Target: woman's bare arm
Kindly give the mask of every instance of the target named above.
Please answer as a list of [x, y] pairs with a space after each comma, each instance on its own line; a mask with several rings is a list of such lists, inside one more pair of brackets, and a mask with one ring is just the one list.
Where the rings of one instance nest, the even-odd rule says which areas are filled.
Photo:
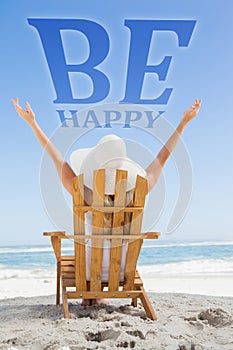
[[196, 99], [195, 103], [184, 113], [181, 121], [177, 127], [175, 131], [162, 148], [155, 159], [151, 163], [146, 170], [147, 174], [148, 184], [148, 192], [150, 192], [157, 182], [164, 166], [167, 160], [177, 144], [186, 126], [189, 122], [191, 120], [198, 114], [202, 102], [201, 98], [200, 100]]
[[72, 169], [69, 165], [64, 159], [61, 153], [53, 144], [41, 129], [37, 122], [36, 122], [34, 113], [27, 101], [26, 105], [27, 109], [22, 108], [19, 104], [18, 97], [14, 100], [11, 100], [17, 112], [22, 119], [25, 120], [32, 130], [43, 148], [44, 148], [53, 161], [57, 170], [60, 179], [63, 185], [70, 194], [72, 194], [72, 180], [76, 175]]

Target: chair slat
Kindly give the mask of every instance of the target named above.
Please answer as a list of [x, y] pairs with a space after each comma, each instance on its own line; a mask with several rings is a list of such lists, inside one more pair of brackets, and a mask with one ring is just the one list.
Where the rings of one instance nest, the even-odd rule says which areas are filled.
[[[120, 272], [122, 252], [122, 240], [113, 238], [111, 241], [110, 257], [109, 280], [109, 286], [108, 284], [109, 291], [117, 291], [119, 287], [120, 277]], [[125, 206], [126, 199], [127, 179], [127, 171], [121, 170], [117, 170], [116, 173], [115, 194], [114, 197], [114, 206]], [[116, 212], [113, 214], [112, 231], [112, 235], [123, 235], [123, 228], [122, 224], [124, 221], [124, 212]]]
[[[142, 240], [136, 240], [129, 243], [128, 246], [126, 259], [125, 272], [125, 279], [126, 281], [123, 289], [125, 290], [134, 289], [134, 281], [136, 266], [138, 258], [142, 244]], [[147, 194], [148, 184], [146, 179], [138, 175], [137, 177], [135, 190], [134, 201], [134, 206], [144, 206], [146, 194]], [[130, 230], [130, 234], [139, 235], [141, 231], [142, 217], [143, 213], [135, 213], [135, 211], [132, 215]]]
[[[90, 283], [90, 290], [101, 291], [102, 271], [102, 240], [96, 240], [93, 237], [92, 242], [91, 254]], [[101, 169], [94, 172], [93, 195], [93, 207], [98, 206], [104, 206], [105, 181], [105, 169]], [[92, 214], [92, 235], [103, 235], [104, 219], [104, 211], [96, 211], [94, 210]]]
[[[75, 208], [76, 205], [84, 205], [84, 180], [83, 173], [73, 179], [73, 202], [74, 208], [73, 206], [74, 218], [74, 234], [83, 235], [85, 234], [84, 213], [77, 210]], [[82, 243], [74, 241], [75, 261], [75, 271], [76, 285], [76, 289], [85, 291], [87, 287], [86, 286], [86, 253], [85, 242]]]

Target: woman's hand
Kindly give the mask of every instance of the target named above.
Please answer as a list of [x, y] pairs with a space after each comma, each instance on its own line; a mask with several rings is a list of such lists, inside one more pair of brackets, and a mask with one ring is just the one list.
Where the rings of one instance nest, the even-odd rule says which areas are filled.
[[35, 121], [35, 116], [33, 111], [30, 106], [28, 102], [26, 102], [26, 109], [22, 108], [19, 104], [19, 101], [17, 96], [16, 99], [12, 99], [12, 102], [15, 108], [15, 109], [21, 118], [26, 121], [29, 125], [32, 125]]
[[198, 113], [201, 106], [202, 100], [203, 99], [198, 100], [197, 98], [194, 103], [190, 106], [190, 108], [186, 110], [186, 111], [183, 115], [182, 121], [183, 120], [186, 124], [187, 123], [195, 117], [196, 117]]

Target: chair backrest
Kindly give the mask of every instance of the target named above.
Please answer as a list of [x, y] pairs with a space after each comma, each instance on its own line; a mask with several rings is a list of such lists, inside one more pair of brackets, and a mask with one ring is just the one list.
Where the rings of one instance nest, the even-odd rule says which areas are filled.
[[[126, 204], [127, 190], [127, 171], [121, 170], [116, 170], [115, 192], [112, 206], [105, 206], [105, 170], [101, 169], [94, 172], [93, 181], [93, 202], [91, 206], [85, 205], [84, 196], [84, 176], [80, 175], [74, 178], [73, 185], [73, 197], [74, 231], [75, 270], [76, 280], [76, 290], [85, 291], [90, 288], [90, 291], [100, 292], [103, 286], [102, 281], [102, 245], [104, 239], [109, 239], [110, 245], [109, 276], [107, 285], [109, 291], [118, 291], [120, 285], [123, 286], [123, 290], [132, 290], [134, 286], [135, 270], [143, 239], [136, 239], [141, 232], [141, 228], [144, 205], [147, 192], [147, 180], [138, 175], [131, 202]], [[86, 277], [86, 248], [85, 241], [86, 237], [92, 239], [91, 252], [90, 277], [90, 283], [87, 284]], [[128, 243], [124, 273], [124, 282], [120, 282], [120, 273], [122, 249], [122, 242], [126, 240]], [[92, 211], [92, 235], [85, 236], [85, 212]], [[105, 215], [109, 215], [109, 212], [112, 216], [111, 225], [111, 235], [104, 234], [105, 222]], [[126, 215], [129, 219], [127, 226], [127, 232], [124, 232], [125, 221]]]

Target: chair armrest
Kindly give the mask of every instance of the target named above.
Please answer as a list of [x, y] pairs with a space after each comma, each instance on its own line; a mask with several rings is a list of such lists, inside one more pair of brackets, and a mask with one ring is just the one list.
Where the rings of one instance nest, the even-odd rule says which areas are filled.
[[144, 232], [146, 233], [142, 233], [144, 239], [158, 239], [160, 235], [160, 232]]
[[65, 232], [66, 231], [56, 231], [52, 232], [44, 232], [43, 235], [45, 236], [49, 236], [51, 241], [52, 246], [54, 251], [55, 257], [56, 255], [57, 262], [59, 262], [61, 257], [61, 239], [66, 238], [67, 238]]
[[[99, 235], [94, 236], [84, 235], [75, 235], [77, 236], [71, 235], [66, 235], [65, 231], [55, 231], [51, 232], [44, 232], [43, 235], [45, 236], [63, 238], [65, 239], [80, 238], [84, 239], [91, 238], [109, 239], [112, 238], [112, 235], [105, 235], [97, 236]], [[158, 239], [160, 235], [160, 232], [144, 232], [146, 233], [142, 233], [139, 235], [131, 235], [132, 239], [138, 238], [149, 239]], [[119, 238], [123, 238], [128, 239], [127, 235], [120, 235]], [[114, 238], [117, 238], [117, 235], [115, 235]]]
[[109, 239], [118, 239], [131, 241], [139, 239], [143, 240], [144, 239], [158, 239], [159, 235], [160, 237], [160, 232], [145, 232], [147, 233], [142, 233], [138, 235], [129, 234], [127, 235], [119, 234], [118, 236], [117, 234], [101, 235], [95, 234], [97, 235], [86, 235], [82, 234], [70, 235], [70, 234], [58, 236], [59, 237], [62, 239], [63, 238], [69, 239], [73, 239], [78, 242], [82, 242], [88, 239], [102, 240]]
[[65, 231], [55, 231], [51, 232], [43, 232], [43, 235], [46, 236], [53, 237], [66, 238], [66, 234]]

